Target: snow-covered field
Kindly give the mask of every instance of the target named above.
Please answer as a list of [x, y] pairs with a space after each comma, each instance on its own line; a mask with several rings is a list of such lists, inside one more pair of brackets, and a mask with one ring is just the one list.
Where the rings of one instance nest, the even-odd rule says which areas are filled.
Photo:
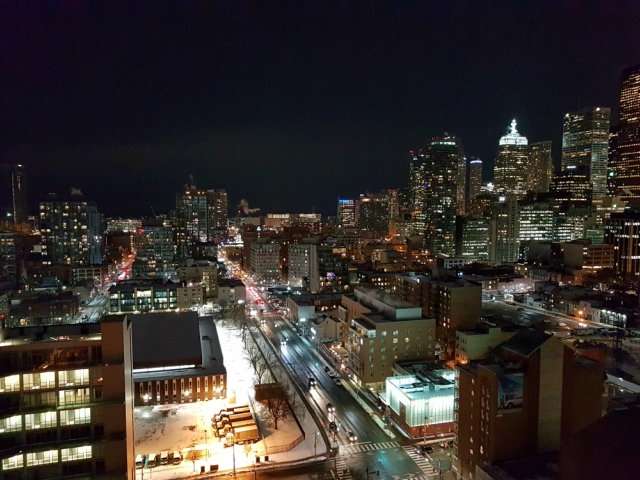
[[[190, 475], [194, 470], [193, 462], [184, 460], [187, 450], [191, 448], [202, 450], [202, 460], [196, 461], [195, 469], [198, 474], [202, 465], [208, 471], [211, 464], [218, 465], [220, 470], [233, 470], [234, 460], [234, 448], [225, 448], [214, 434], [211, 425], [212, 416], [228, 405], [235, 394], [235, 404], [247, 404], [253, 393], [253, 372], [250, 365], [242, 354], [242, 341], [235, 332], [224, 328], [218, 322], [218, 332], [227, 370], [227, 386], [228, 399], [216, 400], [186, 404], [163, 405], [151, 407], [136, 407], [135, 412], [135, 449], [137, 454], [159, 453], [164, 450], [183, 452], [183, 463], [179, 465], [158, 466], [152, 469], [144, 469], [144, 477], [160, 479], [179, 478]], [[252, 466], [256, 455], [265, 456], [265, 443], [269, 448], [290, 443], [300, 435], [300, 430], [294, 420], [280, 421], [278, 431], [268, 425], [267, 420], [257, 415], [260, 432], [263, 439], [253, 444], [251, 452], [246, 453], [243, 446], [235, 446], [235, 468]], [[290, 451], [269, 455], [269, 463], [292, 461], [310, 457], [316, 453], [320, 455], [325, 453], [325, 445], [319, 440], [314, 447], [315, 425], [307, 412], [301, 420], [306, 434], [306, 439]], [[142, 470], [137, 470], [138, 478], [142, 478]]]

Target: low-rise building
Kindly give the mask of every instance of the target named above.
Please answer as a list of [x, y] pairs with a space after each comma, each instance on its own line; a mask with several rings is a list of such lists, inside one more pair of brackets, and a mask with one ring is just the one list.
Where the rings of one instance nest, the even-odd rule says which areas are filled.
[[246, 289], [244, 283], [237, 279], [219, 279], [217, 288], [218, 298], [218, 304], [224, 307], [239, 302], [246, 302]]
[[199, 319], [197, 312], [185, 312], [181, 313], [160, 313], [136, 315], [133, 319], [133, 378], [135, 383], [134, 396], [135, 405], [148, 405], [185, 403], [210, 400], [216, 398], [226, 398], [226, 371], [215, 324], [208, 318]]
[[341, 344], [343, 336], [343, 329], [344, 325], [339, 318], [330, 314], [322, 314], [320, 316], [310, 319], [308, 324], [309, 326], [309, 338], [315, 342], [323, 342], [329, 340], [338, 340]]
[[511, 329], [496, 327], [483, 328], [479, 325], [477, 328], [472, 330], [458, 330], [456, 333], [456, 340], [455, 359], [456, 363], [464, 364], [476, 360], [480, 360], [487, 357], [490, 352], [498, 345], [514, 336], [518, 330], [511, 328]]
[[[412, 305], [396, 296], [357, 286], [352, 297], [343, 296], [342, 303], [345, 310], [354, 312], [363, 311], [358, 317], [351, 317], [348, 334], [349, 365], [358, 384], [376, 390], [384, 390], [387, 377], [392, 376], [392, 365], [399, 360], [432, 360], [435, 356], [435, 319], [423, 317], [421, 307]], [[356, 304], [364, 306], [361, 310]]]

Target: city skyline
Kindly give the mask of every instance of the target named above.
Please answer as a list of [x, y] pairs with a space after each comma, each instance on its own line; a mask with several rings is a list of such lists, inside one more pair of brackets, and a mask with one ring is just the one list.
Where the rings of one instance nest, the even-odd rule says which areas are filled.
[[[616, 118], [622, 67], [638, 63], [640, 37], [624, 5], [606, 7], [609, 21], [593, 36], [591, 26], [602, 15], [601, 6], [499, 5], [491, 10], [469, 3], [465, 9], [421, 4], [382, 7], [363, 11], [343, 5], [337, 13], [321, 6], [299, 6], [288, 9], [173, 6], [164, 11], [120, 9], [104, 13], [69, 5], [48, 11], [6, 11], [3, 19], [21, 27], [0, 29], [0, 44], [16, 47], [0, 59], [7, 74], [0, 85], [6, 94], [0, 116], [0, 153], [3, 163], [24, 163], [30, 171], [30, 204], [34, 205], [46, 193], [77, 187], [101, 206], [107, 215], [151, 215], [150, 207], [166, 213], [172, 206], [172, 197], [193, 174], [198, 188], [226, 188], [233, 207], [243, 198], [265, 211], [284, 211], [295, 202], [299, 210], [334, 214], [335, 199], [405, 185], [408, 174], [406, 152], [425, 147], [428, 139], [449, 131], [462, 139], [467, 155], [482, 158], [488, 179], [497, 153], [496, 142], [514, 116], [521, 132], [533, 142], [552, 140], [554, 161], [558, 164], [563, 115], [582, 107], [600, 105], [612, 108], [612, 119]], [[335, 169], [343, 173], [318, 196], [313, 185], [317, 180], [330, 180]], [[561, 48], [557, 55], [539, 55], [555, 45]], [[452, 28], [461, 28], [462, 36], [448, 35]], [[588, 51], [591, 62], [580, 61]], [[283, 181], [288, 188], [274, 188]]]

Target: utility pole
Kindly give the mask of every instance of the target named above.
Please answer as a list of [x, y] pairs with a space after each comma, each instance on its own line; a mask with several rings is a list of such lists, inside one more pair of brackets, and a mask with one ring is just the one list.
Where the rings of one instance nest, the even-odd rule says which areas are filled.
[[209, 458], [209, 451], [207, 435], [207, 429], [204, 430], [205, 436], [205, 443], [207, 451], [207, 461]]

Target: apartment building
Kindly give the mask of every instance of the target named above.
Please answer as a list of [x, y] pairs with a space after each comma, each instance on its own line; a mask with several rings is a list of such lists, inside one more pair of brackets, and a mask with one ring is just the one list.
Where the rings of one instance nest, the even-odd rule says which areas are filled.
[[78, 324], [8, 329], [4, 331], [0, 351], [2, 374], [0, 378], [0, 446], [1, 466], [0, 477], [6, 480], [17, 479], [55, 478], [82, 475], [86, 478], [135, 479], [134, 456], [132, 353], [132, 333], [130, 316], [110, 316], [100, 324]]
[[533, 329], [527, 329], [519, 332], [493, 351], [493, 360], [474, 362], [458, 366], [458, 380], [455, 391], [454, 410], [455, 426], [452, 466], [457, 478], [468, 480], [484, 477], [480, 471], [494, 463], [515, 460], [558, 451], [560, 444], [602, 416], [603, 365], [575, 354], [556, 337]]
[[267, 242], [259, 240], [251, 243], [250, 248], [250, 272], [255, 281], [262, 284], [271, 285], [280, 282], [280, 244], [275, 242]]
[[435, 319], [423, 317], [421, 307], [412, 305], [396, 296], [379, 291], [356, 287], [353, 297], [343, 296], [342, 302], [343, 310], [349, 312], [351, 317], [348, 334], [349, 365], [359, 385], [376, 390], [384, 390], [386, 378], [393, 375], [392, 370], [393, 364], [398, 361], [434, 359], [435, 353]]

